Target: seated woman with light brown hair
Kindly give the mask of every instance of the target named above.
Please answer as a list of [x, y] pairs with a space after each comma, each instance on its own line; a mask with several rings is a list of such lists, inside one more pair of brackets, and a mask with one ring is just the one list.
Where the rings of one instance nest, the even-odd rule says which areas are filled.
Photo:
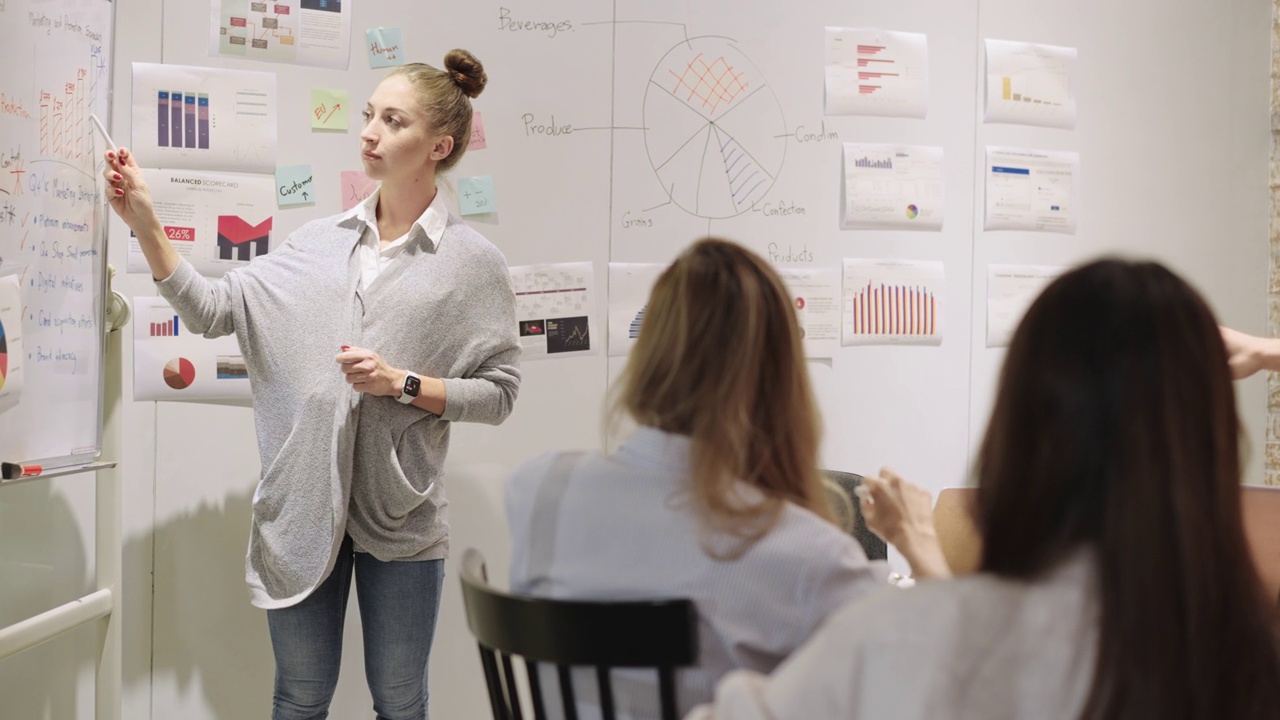
[[[728, 241], [704, 238], [684, 251], [654, 284], [644, 322], [620, 383], [613, 414], [629, 416], [639, 427], [613, 454], [550, 452], [519, 467], [507, 485], [506, 506], [514, 546], [510, 583], [514, 592], [583, 600], [691, 598], [700, 610], [699, 663], [678, 675], [677, 702], [682, 711], [708, 699], [718, 678], [735, 667], [768, 672], [804, 642], [829, 613], [850, 600], [887, 584], [885, 563], [869, 562], [858, 542], [831, 523], [817, 461], [820, 434], [797, 321], [789, 293], [776, 272], [756, 254]], [[613, 691], [620, 717], [653, 717], [657, 711], [653, 676], [616, 672]], [[910, 528], [892, 533], [918, 576], [947, 574], [934, 536], [916, 536]], [[592, 676], [574, 686], [594, 687]], [[558, 692], [543, 695], [558, 703]]]
[[1105, 260], [1083, 266], [1056, 279], [1031, 306], [1009, 346], [990, 423], [978, 454], [976, 520], [983, 541], [979, 574], [856, 601], [841, 610], [771, 676], [748, 672], [729, 674], [716, 690], [715, 705], [696, 710], [690, 720], [920, 720], [931, 718], [1062, 720], [1273, 720], [1280, 717], [1280, 681], [1275, 600], [1267, 597], [1251, 558], [1242, 523], [1240, 430], [1226, 349], [1209, 307], [1190, 286], [1158, 263]]

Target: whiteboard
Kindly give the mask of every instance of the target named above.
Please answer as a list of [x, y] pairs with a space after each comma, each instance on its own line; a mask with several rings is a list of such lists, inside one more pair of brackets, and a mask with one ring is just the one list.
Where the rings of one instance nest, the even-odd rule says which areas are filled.
[[0, 459], [10, 462], [38, 462], [48, 466], [79, 464], [97, 457], [101, 443], [106, 252], [100, 171], [103, 142], [94, 132], [89, 114], [108, 117], [113, 4], [108, 0], [0, 0], [0, 43], [7, 61], [0, 66], [0, 357]]

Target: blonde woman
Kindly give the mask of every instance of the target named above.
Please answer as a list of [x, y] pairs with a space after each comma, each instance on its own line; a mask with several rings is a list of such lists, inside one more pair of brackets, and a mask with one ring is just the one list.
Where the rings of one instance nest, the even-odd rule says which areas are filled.
[[427, 716], [426, 669], [436, 621], [449, 529], [441, 474], [453, 421], [500, 423], [511, 411], [520, 381], [513, 295], [504, 258], [487, 240], [449, 213], [435, 180], [457, 162], [468, 144], [473, 98], [488, 80], [479, 62], [465, 50], [446, 54], [444, 71], [419, 63], [398, 67], [377, 86], [366, 107], [360, 139], [365, 172], [382, 183], [373, 196], [350, 212], [305, 224], [281, 247], [216, 281], [205, 279], [177, 254], [165, 236], [138, 166], [127, 148], [107, 155], [111, 206], [136, 233], [161, 294], [169, 300], [189, 328], [210, 337], [236, 333], [252, 384], [263, 473], [257, 490], [246, 569], [253, 604], [266, 609], [276, 664], [274, 720], [326, 718], [338, 677], [347, 599], [354, 574], [361, 616], [367, 678], [379, 720], [421, 720]]
[[[804, 642], [829, 613], [849, 600], [886, 584], [886, 565], [869, 562], [858, 543], [830, 522], [816, 460], [820, 433], [794, 309], [780, 277], [757, 255], [724, 240], [705, 239], [688, 248], [659, 278], [648, 302], [643, 329], [629, 359], [615, 408], [640, 426], [613, 455], [552, 453], [527, 462], [509, 480], [506, 503], [514, 550], [510, 580], [513, 591], [574, 599], [692, 598], [698, 605], [701, 623], [699, 664], [679, 676], [677, 701], [682, 710], [709, 699], [717, 678], [734, 668], [771, 669]], [[621, 717], [656, 717], [656, 694], [650, 678], [616, 673], [614, 694]], [[935, 544], [927, 536], [902, 547], [919, 575], [946, 574]], [[543, 693], [555, 703], [557, 692]]]

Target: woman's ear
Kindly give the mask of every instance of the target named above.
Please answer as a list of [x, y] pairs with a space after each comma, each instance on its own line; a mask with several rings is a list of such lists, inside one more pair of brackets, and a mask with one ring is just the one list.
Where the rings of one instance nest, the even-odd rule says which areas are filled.
[[454, 146], [454, 140], [452, 136], [446, 134], [437, 140], [430, 154], [430, 159], [437, 162], [441, 161], [450, 156]]

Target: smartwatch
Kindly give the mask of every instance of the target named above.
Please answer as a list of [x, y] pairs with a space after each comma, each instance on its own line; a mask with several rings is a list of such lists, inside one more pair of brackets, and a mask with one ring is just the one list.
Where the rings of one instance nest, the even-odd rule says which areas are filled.
[[396, 399], [403, 404], [410, 404], [419, 396], [421, 385], [421, 381], [418, 375], [411, 372], [407, 372], [402, 389], [402, 394]]

